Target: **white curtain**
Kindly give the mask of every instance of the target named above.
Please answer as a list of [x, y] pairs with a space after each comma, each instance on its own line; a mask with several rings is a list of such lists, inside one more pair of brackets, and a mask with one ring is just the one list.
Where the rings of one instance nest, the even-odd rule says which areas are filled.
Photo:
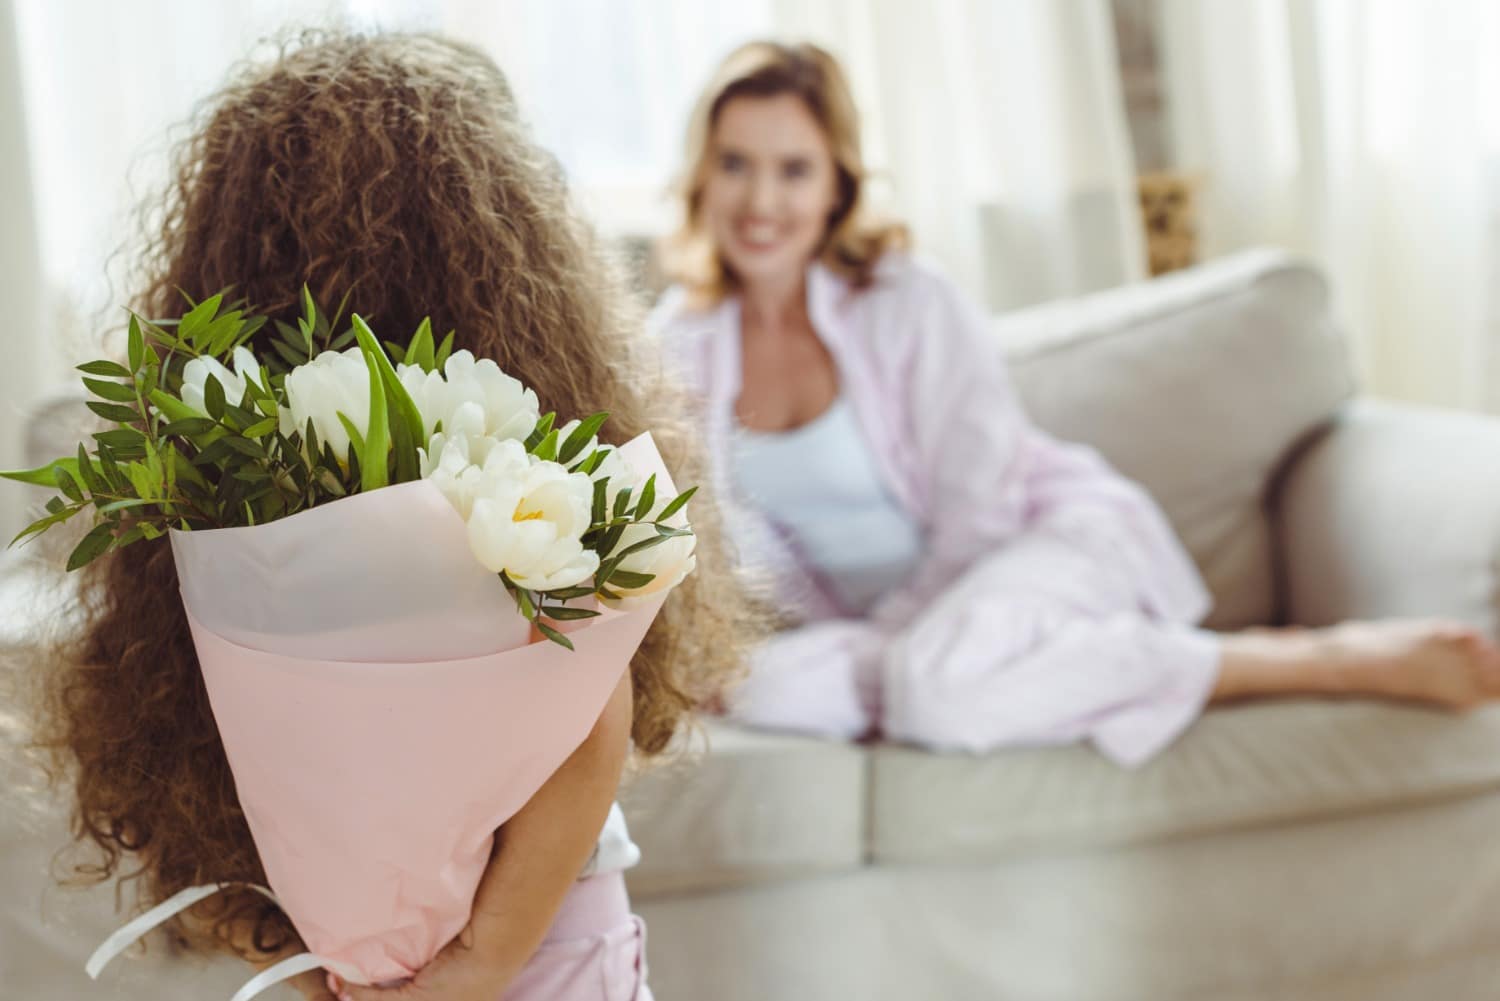
[[230, 6], [186, 0], [140, 0], [136, 2], [4, 0], [15, 5], [26, 120], [7, 114], [3, 125], [27, 151], [15, 161], [34, 178], [40, 276], [47, 327], [44, 384], [69, 377], [65, 367], [97, 345], [99, 326], [117, 319], [126, 289], [105, 282], [106, 262], [130, 234], [128, 210], [160, 183], [174, 123], [180, 123], [257, 40], [283, 26], [339, 20], [361, 26], [441, 30], [487, 49], [507, 72], [541, 141], [555, 151], [605, 228], [636, 233], [663, 230], [673, 221], [663, 191], [678, 166], [688, 109], [715, 64], [732, 47], [753, 37], [805, 38], [825, 45], [846, 61], [865, 120], [869, 160], [879, 173], [885, 205], [912, 224], [918, 245], [976, 296], [998, 309], [1142, 278], [1144, 258], [1133, 196], [1132, 167], [1107, 0], [954, 0], [929, 6], [901, 0], [747, 0], [732, 5], [670, 0], [287, 0]]
[[1177, 163], [1202, 172], [1206, 188], [1204, 242], [1212, 254], [1263, 241], [1284, 245], [1316, 257], [1329, 272], [1369, 390], [1379, 394], [1445, 405], [1494, 408], [1500, 402], [1495, 297], [1500, 275], [1499, 129], [1500, 85], [1495, 54], [1500, 45], [1500, 7], [1489, 0], [1451, 0], [1423, 5], [1400, 0], [1241, 0], [1235, 3], [1163, 0], [1161, 12], [1171, 125]]
[[[33, 204], [26, 122], [18, 64], [19, 48], [12, 0], [0, 0], [0, 217], [7, 221], [0, 229], [0, 302], [4, 302], [5, 322], [0, 327], [0, 468], [19, 468], [23, 460], [23, 413], [32, 399], [38, 373], [37, 358], [42, 327], [40, 264]], [[21, 511], [23, 494], [19, 485], [0, 483], [0, 544], [9, 539], [23, 526]]]
[[1144, 278], [1144, 248], [1134, 189], [1134, 169], [1107, 0], [955, 0], [930, 5], [891, 0], [839, 0], [817, 4], [777, 0], [777, 31], [825, 44], [847, 65], [864, 115], [868, 155], [887, 174], [891, 206], [913, 225], [919, 246], [993, 309], [1004, 309]]

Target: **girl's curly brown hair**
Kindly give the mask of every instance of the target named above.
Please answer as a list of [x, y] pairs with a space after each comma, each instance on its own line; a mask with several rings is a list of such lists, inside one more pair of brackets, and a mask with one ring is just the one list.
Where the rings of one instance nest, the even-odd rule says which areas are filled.
[[[637, 310], [590, 233], [574, 214], [558, 166], [527, 134], [504, 78], [488, 58], [466, 46], [431, 36], [317, 34], [287, 42], [269, 63], [246, 63], [198, 113], [191, 137], [178, 149], [170, 190], [147, 207], [154, 215], [136, 310], [151, 317], [181, 314], [181, 292], [198, 299], [230, 286], [263, 314], [294, 321], [303, 283], [325, 304], [342, 298], [388, 336], [405, 339], [424, 316], [535, 389], [544, 408], [566, 415], [609, 411], [604, 438], [618, 444], [649, 428], [682, 483], [703, 478], [676, 394], [640, 342]], [[133, 859], [144, 906], [197, 883], [264, 880], [205, 693], [181, 602], [171, 550], [164, 539], [134, 544], [86, 568], [78, 597], [84, 629], [55, 659], [45, 681], [37, 741], [76, 782], [74, 834], [104, 857], [79, 871], [105, 881]], [[635, 748], [646, 756], [663, 751], [697, 704], [714, 695], [738, 668], [745, 629], [739, 587], [727, 566], [713, 504], [706, 497], [692, 506], [700, 569], [672, 594], [632, 663]], [[181, 944], [212, 938], [254, 958], [293, 946], [296, 934], [279, 910], [251, 893], [223, 894], [200, 906], [197, 920], [173, 926]]]

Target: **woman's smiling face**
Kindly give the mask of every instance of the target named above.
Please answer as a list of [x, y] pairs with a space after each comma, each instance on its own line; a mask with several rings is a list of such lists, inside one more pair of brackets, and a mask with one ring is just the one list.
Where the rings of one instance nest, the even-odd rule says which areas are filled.
[[827, 137], [803, 101], [793, 94], [764, 97], [735, 96], [721, 108], [711, 136], [708, 173], [703, 190], [702, 208], [707, 228], [729, 269], [747, 290], [760, 285], [784, 286], [805, 270], [823, 242], [837, 199], [837, 171]]

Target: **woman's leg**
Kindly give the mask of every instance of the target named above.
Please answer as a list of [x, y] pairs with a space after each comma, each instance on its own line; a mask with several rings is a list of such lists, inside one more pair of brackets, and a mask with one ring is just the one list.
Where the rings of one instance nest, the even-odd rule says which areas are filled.
[[1350, 624], [1324, 629], [1265, 629], [1222, 635], [1151, 618], [1142, 611], [1137, 586], [1119, 560], [1102, 559], [1064, 534], [1040, 529], [985, 557], [894, 638], [883, 661], [883, 729], [887, 736], [935, 748], [982, 752], [1002, 747], [1065, 744], [1086, 738], [1123, 765], [1142, 762], [1167, 745], [1211, 703], [1270, 696], [1353, 696], [1406, 700], [1463, 708], [1500, 695], [1500, 652], [1477, 631], [1453, 622], [1408, 620]]
[[882, 664], [882, 729], [888, 737], [939, 749], [983, 752], [1003, 747], [1068, 744], [1086, 738], [1123, 765], [1140, 763], [1166, 745], [1201, 713], [1218, 675], [1218, 638], [1191, 625], [1156, 621], [1142, 611], [1138, 584], [1123, 564], [1087, 550], [1061, 532], [1036, 529], [982, 558], [892, 638]]
[[1392, 620], [1350, 623], [1323, 629], [1262, 629], [1222, 636], [1219, 677], [1210, 700], [1217, 703], [1249, 698], [1298, 694], [1381, 698], [1426, 703], [1462, 711], [1500, 696], [1500, 651], [1476, 629], [1445, 620]]

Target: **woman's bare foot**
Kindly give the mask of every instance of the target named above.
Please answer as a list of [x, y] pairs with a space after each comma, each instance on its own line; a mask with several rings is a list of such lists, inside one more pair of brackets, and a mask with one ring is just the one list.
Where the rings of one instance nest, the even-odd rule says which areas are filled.
[[1318, 694], [1374, 697], [1431, 704], [1455, 710], [1465, 710], [1500, 697], [1500, 650], [1475, 628], [1445, 620], [1391, 620], [1348, 623], [1324, 629], [1262, 630], [1225, 636], [1218, 699], [1263, 695]]

